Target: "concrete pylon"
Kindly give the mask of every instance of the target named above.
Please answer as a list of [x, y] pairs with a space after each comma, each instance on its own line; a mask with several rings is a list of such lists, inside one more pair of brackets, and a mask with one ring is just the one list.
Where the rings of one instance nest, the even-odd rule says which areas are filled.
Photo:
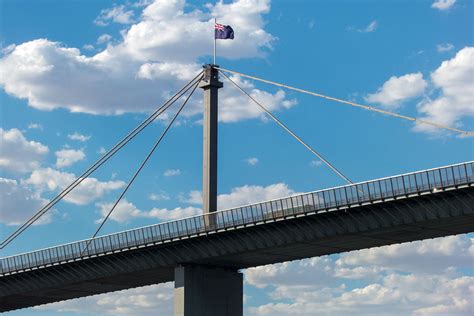
[[217, 211], [217, 178], [218, 138], [218, 89], [223, 88], [223, 83], [218, 80], [218, 71], [214, 65], [206, 65], [204, 71], [204, 76], [199, 86], [204, 92], [203, 139], [203, 181], [202, 185], [203, 209], [204, 214]]

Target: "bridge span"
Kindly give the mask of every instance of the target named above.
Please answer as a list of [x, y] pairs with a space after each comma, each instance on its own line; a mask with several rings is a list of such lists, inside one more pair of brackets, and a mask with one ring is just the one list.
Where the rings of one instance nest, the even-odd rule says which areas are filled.
[[[175, 295], [190, 301], [197, 310], [202, 302], [194, 305], [196, 297], [185, 293], [205, 290], [212, 299], [236, 310], [232, 315], [242, 314], [242, 276], [239, 269], [366, 248], [471, 232], [474, 231], [474, 161], [301, 194], [144, 227], [13, 256], [0, 259], [0, 311], [6, 311], [147, 285], [175, 281]], [[192, 287], [189, 278], [194, 280]]]

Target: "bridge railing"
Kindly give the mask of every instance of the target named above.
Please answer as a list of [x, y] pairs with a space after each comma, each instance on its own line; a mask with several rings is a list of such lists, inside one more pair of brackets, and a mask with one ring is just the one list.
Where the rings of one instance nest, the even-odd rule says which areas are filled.
[[58, 246], [0, 259], [0, 274], [4, 274], [45, 265], [59, 263], [70, 260], [80, 259], [81, 257], [99, 255], [154, 243], [208, 232], [223, 229], [283, 218], [289, 216], [321, 211], [341, 207], [414, 194], [430, 191], [434, 192], [458, 185], [474, 183], [474, 161], [369, 181], [360, 183], [306, 193], [284, 198], [229, 209], [220, 211], [153, 225]]

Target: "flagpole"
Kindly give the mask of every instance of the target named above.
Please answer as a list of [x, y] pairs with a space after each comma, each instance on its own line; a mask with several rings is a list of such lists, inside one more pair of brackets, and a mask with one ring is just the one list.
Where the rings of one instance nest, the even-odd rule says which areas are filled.
[[213, 63], [215, 66], [216, 62], [216, 42], [215, 31], [216, 33], [215, 29], [217, 22], [215, 17], [214, 22], [215, 22], [214, 29], [214, 61]]

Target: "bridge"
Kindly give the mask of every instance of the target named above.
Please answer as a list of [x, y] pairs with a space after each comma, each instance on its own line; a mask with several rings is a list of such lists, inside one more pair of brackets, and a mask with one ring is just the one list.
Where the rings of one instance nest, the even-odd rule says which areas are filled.
[[[240, 270], [250, 267], [385, 245], [472, 232], [474, 227], [474, 161], [363, 182], [354, 183], [294, 133], [256, 100], [249, 96], [281, 126], [349, 184], [341, 186], [223, 210], [216, 211], [217, 183], [217, 90], [223, 86], [218, 80], [218, 68], [213, 65], [206, 67], [204, 76], [194, 78], [189, 87], [200, 87], [204, 89], [204, 155], [203, 178], [203, 214], [191, 217], [98, 237], [96, 235], [145, 164], [176, 117], [170, 123], [92, 238], [0, 259], [0, 312], [153, 284], [175, 281], [175, 315], [243, 315], [243, 279]], [[33, 222], [70, 191], [68, 187], [33, 217]], [[2, 247], [9, 243], [29, 225], [30, 220], [3, 243]], [[80, 184], [84, 176], [80, 176], [71, 186]], [[115, 151], [115, 146], [103, 158]], [[187, 98], [177, 113], [186, 105]]]

